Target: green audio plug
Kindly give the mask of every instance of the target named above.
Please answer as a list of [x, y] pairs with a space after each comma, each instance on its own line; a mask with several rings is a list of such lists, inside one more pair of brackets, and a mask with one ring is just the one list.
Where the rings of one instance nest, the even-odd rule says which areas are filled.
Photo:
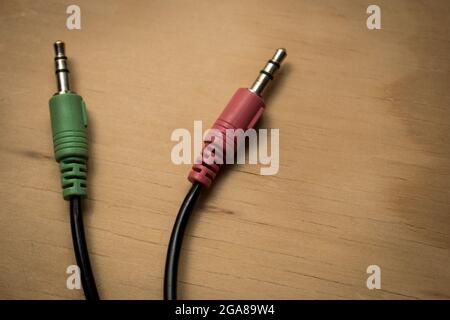
[[87, 128], [87, 115], [86, 106], [81, 96], [75, 93], [70, 90], [69, 75], [69, 71], [67, 65], [67, 58], [65, 54], [65, 44], [61, 41], [54, 42], [55, 58], [55, 64], [58, 92], [49, 100], [55, 159], [60, 164], [61, 180], [63, 191], [63, 196], [66, 201], [72, 196], [86, 196], [87, 188], [86, 180], [87, 176], [88, 145]]

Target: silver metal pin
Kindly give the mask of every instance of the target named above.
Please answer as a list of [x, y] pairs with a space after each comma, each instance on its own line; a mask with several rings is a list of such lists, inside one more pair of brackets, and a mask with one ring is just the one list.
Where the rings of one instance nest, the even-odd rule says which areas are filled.
[[57, 82], [58, 94], [70, 92], [69, 72], [67, 64], [67, 58], [65, 54], [65, 46], [64, 42], [58, 40], [54, 43], [55, 59], [55, 70]]
[[259, 75], [253, 84], [249, 89], [251, 91], [260, 96], [264, 90], [273, 78], [278, 69], [281, 67], [281, 64], [287, 55], [287, 51], [283, 47], [276, 50], [274, 55], [267, 63], [263, 69], [261, 70]]

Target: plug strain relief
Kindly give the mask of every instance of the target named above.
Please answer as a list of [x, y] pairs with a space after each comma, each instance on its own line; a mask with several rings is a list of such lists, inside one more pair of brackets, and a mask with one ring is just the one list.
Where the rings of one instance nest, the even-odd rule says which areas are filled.
[[60, 161], [61, 185], [63, 189], [63, 196], [67, 201], [70, 197], [75, 195], [80, 196], [86, 196], [87, 192], [87, 160], [83, 158], [79, 157], [67, 157]]

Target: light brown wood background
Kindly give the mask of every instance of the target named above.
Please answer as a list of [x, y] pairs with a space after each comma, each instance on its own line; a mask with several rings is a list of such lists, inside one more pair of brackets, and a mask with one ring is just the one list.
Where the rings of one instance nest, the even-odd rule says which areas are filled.
[[[194, 120], [203, 120], [206, 127], [212, 123], [237, 88], [251, 85], [258, 72], [277, 47], [287, 47], [288, 58], [267, 99], [268, 108], [259, 127], [280, 129], [280, 170], [276, 176], [259, 176], [260, 165], [241, 165], [228, 168], [197, 209], [188, 229], [181, 261], [179, 296], [186, 299], [322, 299], [326, 298], [385, 299], [450, 299], [450, 112], [450, 5], [448, 1], [375, 1], [382, 9], [382, 30], [370, 31], [366, 27], [368, 1], [75, 1], [82, 9], [82, 30], [66, 30], [66, 1], [0, 1], [0, 299], [81, 299], [83, 292], [66, 290], [66, 267], [75, 263], [68, 219], [68, 203], [62, 200], [57, 162], [53, 158], [48, 102], [55, 90], [52, 43], [60, 38], [66, 42], [74, 89], [87, 100], [90, 122], [89, 196], [86, 202], [86, 229], [93, 265], [101, 297], [108, 299], [162, 299], [162, 280], [166, 247], [177, 210], [190, 185], [186, 179], [190, 165], [172, 165], [170, 133], [177, 128], [192, 129]], [[368, 290], [366, 268], [374, 263], [382, 269], [382, 290]]]

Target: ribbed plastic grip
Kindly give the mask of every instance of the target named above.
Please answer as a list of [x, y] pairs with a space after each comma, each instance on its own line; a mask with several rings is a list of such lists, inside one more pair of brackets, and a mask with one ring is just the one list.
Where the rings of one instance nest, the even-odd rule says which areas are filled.
[[71, 196], [75, 195], [82, 196], [86, 195], [86, 186], [88, 150], [87, 123], [87, 115], [85, 103], [79, 95], [72, 93], [56, 94], [50, 99], [49, 103], [53, 135], [54, 151], [56, 161], [60, 163], [61, 179], [64, 199], [68, 199]]
[[60, 161], [61, 183], [63, 190], [63, 197], [66, 199], [73, 195], [79, 195], [83, 196], [86, 195], [86, 189], [87, 185], [86, 181], [87, 177], [87, 160], [77, 157], [68, 157]]
[[[239, 88], [214, 124], [212, 128], [217, 129], [220, 135], [214, 137], [223, 140], [222, 143], [223, 148], [222, 152], [222, 159], [226, 159], [226, 150], [232, 147], [234, 151], [236, 146], [226, 146], [227, 141], [226, 136], [226, 129], [239, 129], [246, 130], [254, 127], [256, 123], [264, 111], [265, 107], [263, 99], [259, 96], [245, 88]], [[209, 187], [221, 168], [222, 164], [215, 163], [209, 164], [204, 161], [200, 162], [202, 163], [194, 164], [188, 176], [188, 180], [193, 183], [198, 182], [207, 187]], [[203, 150], [207, 147], [210, 142], [205, 142]]]

